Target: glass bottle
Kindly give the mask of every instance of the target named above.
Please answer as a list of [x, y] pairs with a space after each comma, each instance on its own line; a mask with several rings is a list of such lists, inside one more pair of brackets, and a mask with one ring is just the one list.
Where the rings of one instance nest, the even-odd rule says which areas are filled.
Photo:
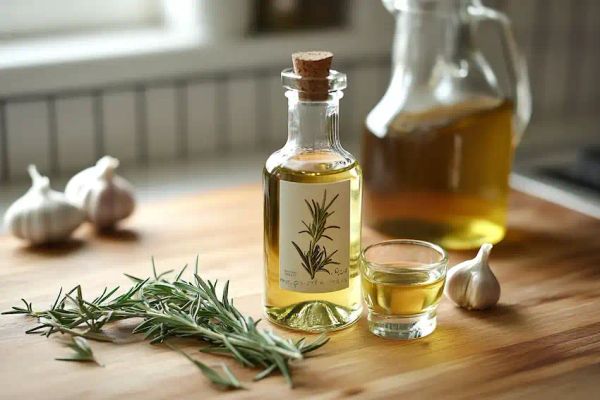
[[[362, 161], [365, 177], [364, 219], [368, 225], [389, 235], [432, 241], [451, 249], [477, 248], [484, 242], [498, 243], [505, 235], [509, 175], [514, 150], [530, 118], [531, 102], [526, 64], [518, 51], [506, 16], [481, 4], [479, 0], [383, 0], [384, 4], [395, 16], [397, 21], [393, 56], [393, 74], [386, 93], [368, 116], [362, 144]], [[501, 30], [501, 40], [496, 50], [505, 56], [509, 90], [504, 90], [498, 82], [497, 75], [476, 44], [479, 25], [487, 22], [498, 25]]]
[[[300, 68], [283, 70], [281, 77], [288, 101], [288, 139], [284, 147], [272, 154], [266, 162], [263, 175], [264, 201], [265, 311], [270, 321], [288, 328], [306, 331], [317, 332], [343, 328], [355, 322], [360, 316], [362, 307], [358, 264], [361, 229], [361, 170], [355, 158], [341, 147], [338, 134], [339, 102], [346, 84], [346, 74], [328, 69], [318, 77], [300, 75], [307, 70]], [[309, 70], [312, 62], [319, 63], [323, 52], [295, 53], [295, 66], [302, 56]], [[316, 87], [321, 91], [319, 96], [309, 90]]]

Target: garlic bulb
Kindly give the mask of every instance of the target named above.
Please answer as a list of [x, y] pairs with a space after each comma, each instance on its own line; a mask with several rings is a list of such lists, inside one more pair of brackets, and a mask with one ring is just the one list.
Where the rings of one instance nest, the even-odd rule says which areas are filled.
[[494, 306], [499, 300], [501, 291], [499, 283], [489, 267], [488, 262], [489, 255], [493, 246], [488, 243], [482, 245], [477, 255], [474, 259], [466, 261], [457, 265], [448, 271], [444, 291], [446, 296], [455, 303], [461, 307], [471, 310], [481, 310]]
[[71, 234], [85, 219], [84, 213], [67, 199], [64, 194], [51, 189], [49, 179], [40, 175], [38, 171], [34, 165], [29, 165], [28, 170], [32, 180], [32, 187], [9, 207], [4, 216], [4, 222], [7, 230], [16, 237], [26, 240], [33, 244], [42, 244], [62, 241], [68, 238]]
[[118, 160], [109, 156], [104, 156], [95, 165], [80, 172], [70, 179], [64, 192], [67, 198], [83, 209], [87, 215], [87, 219], [95, 224], [97, 228], [102, 229], [112, 228], [117, 222], [127, 217], [133, 212], [135, 205], [132, 186], [123, 178], [114, 173], [119, 164]]

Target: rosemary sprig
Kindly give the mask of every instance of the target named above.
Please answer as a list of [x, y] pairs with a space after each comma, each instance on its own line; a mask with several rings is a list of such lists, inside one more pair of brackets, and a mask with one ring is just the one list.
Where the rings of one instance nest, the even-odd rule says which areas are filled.
[[104, 366], [99, 363], [95, 356], [91, 347], [85, 338], [77, 336], [73, 336], [70, 343], [67, 344], [68, 347], [75, 351], [71, 356], [60, 358], [55, 358], [55, 360], [62, 361], [89, 362], [93, 362], [99, 366]]
[[191, 362], [198, 367], [199, 370], [212, 382], [226, 389], [242, 389], [244, 388], [239, 381], [231, 371], [225, 364], [221, 364], [222, 374], [217, 372], [216, 370], [208, 366], [200, 361], [193, 358], [184, 352], [174, 346], [167, 344], [168, 347], [184, 356]]
[[[144, 279], [126, 275], [135, 282], [128, 290], [120, 291], [118, 286], [110, 290], [106, 287], [103, 292], [92, 300], [86, 300], [79, 285], [64, 294], [62, 290], [48, 310], [36, 311], [30, 303], [23, 299], [24, 307], [16, 306], [4, 314], [22, 314], [39, 319], [39, 324], [25, 333], [49, 336], [58, 332], [92, 340], [115, 341], [103, 329], [108, 323], [131, 318], [142, 318], [141, 323], [132, 331], [143, 335], [152, 343], [161, 343], [172, 337], [192, 338], [201, 340], [209, 344], [201, 348], [202, 352], [230, 356], [245, 367], [261, 369], [254, 380], [262, 379], [279, 370], [291, 386], [292, 380], [289, 365], [290, 361], [303, 359], [306, 354], [323, 346], [329, 339], [322, 336], [307, 344], [303, 338], [297, 341], [285, 339], [272, 332], [257, 328], [260, 321], [242, 315], [229, 297], [229, 281], [219, 287], [218, 281], [205, 280], [198, 275], [198, 259], [196, 259], [196, 270], [191, 281], [183, 279], [186, 266], [172, 280], [166, 279], [167, 273], [158, 274], [153, 262], [153, 277]], [[224, 380], [215, 376], [221, 376], [216, 370], [204, 374], [213, 382], [221, 386], [236, 387], [223, 384]], [[223, 371], [227, 375], [233, 375], [228, 371]], [[206, 371], [211, 368], [204, 365]]]
[[323, 197], [320, 203], [313, 199], [304, 201], [310, 212], [312, 219], [309, 224], [302, 220], [305, 229], [298, 232], [300, 234], [307, 234], [310, 238], [309, 248], [304, 252], [297, 243], [293, 241], [291, 242], [301, 259], [301, 264], [303, 268], [309, 274], [311, 279], [314, 279], [317, 273], [322, 271], [330, 275], [330, 271], [326, 267], [329, 265], [339, 265], [339, 262], [334, 261], [333, 256], [337, 253], [337, 249], [328, 255], [326, 246], [318, 244], [321, 239], [334, 240], [325, 231], [332, 229], [341, 229], [336, 225], [327, 225], [327, 219], [336, 212], [329, 210], [339, 195], [336, 195], [327, 203], [327, 190], [324, 190]]

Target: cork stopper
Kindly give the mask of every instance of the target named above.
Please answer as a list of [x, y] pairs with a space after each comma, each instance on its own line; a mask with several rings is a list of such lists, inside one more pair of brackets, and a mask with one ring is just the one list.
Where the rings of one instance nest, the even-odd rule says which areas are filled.
[[331, 63], [333, 58], [333, 53], [325, 51], [308, 51], [306, 52], [299, 52], [292, 54], [293, 69], [295, 73], [304, 79], [300, 79], [300, 91], [299, 95], [301, 100], [309, 100], [318, 101], [327, 100], [328, 94], [329, 83], [327, 79], [329, 75]]

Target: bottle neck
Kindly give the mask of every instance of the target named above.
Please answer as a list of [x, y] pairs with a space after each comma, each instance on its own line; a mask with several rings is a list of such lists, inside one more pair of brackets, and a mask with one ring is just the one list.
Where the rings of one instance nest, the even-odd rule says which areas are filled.
[[394, 66], [394, 78], [402, 80], [405, 86], [409, 80], [411, 86], [429, 85], [436, 77], [436, 72], [445, 65], [456, 63], [466, 57], [473, 47], [470, 24], [465, 20], [466, 8], [472, 2], [465, 0], [439, 0], [415, 3], [414, 8], [419, 4], [425, 9], [400, 9], [395, 11], [396, 19], [396, 27], [393, 54]]
[[315, 150], [326, 150], [339, 147], [339, 100], [342, 96], [342, 91], [331, 92], [326, 100], [320, 101], [314, 101], [300, 100], [298, 91], [293, 90], [289, 90], [285, 93], [288, 100], [288, 138], [286, 146], [305, 149], [310, 151]]

